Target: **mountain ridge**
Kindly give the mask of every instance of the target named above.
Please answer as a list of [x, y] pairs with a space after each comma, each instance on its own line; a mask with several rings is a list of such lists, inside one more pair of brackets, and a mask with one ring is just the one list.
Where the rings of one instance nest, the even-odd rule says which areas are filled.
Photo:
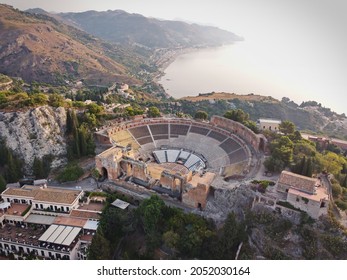
[[139, 44], [151, 48], [182, 48], [203, 46], [207, 47], [233, 43], [244, 39], [235, 34], [212, 26], [205, 26], [178, 21], [162, 20], [154, 18], [149, 18], [139, 14], [135, 14], [128, 13], [122, 10], [111, 10], [100, 12], [91, 10], [86, 12], [76, 13], [60, 13], [56, 15], [64, 19], [66, 23], [73, 25], [93, 35], [113, 43], [130, 44]]
[[28, 82], [37, 81], [55, 84], [60, 83], [64, 83], [64, 80], [84, 79], [88, 81], [108, 83], [112, 81], [128, 82], [129, 84], [139, 83], [139, 81], [130, 77], [128, 69], [123, 64], [119, 63], [105, 54], [105, 50], [100, 44], [99, 39], [94, 38], [90, 35], [61, 23], [57, 20], [46, 15], [35, 15], [19, 11], [7, 5], [0, 5], [0, 34], [2, 41], [0, 48], [0, 72], [13, 77], [19, 77]]

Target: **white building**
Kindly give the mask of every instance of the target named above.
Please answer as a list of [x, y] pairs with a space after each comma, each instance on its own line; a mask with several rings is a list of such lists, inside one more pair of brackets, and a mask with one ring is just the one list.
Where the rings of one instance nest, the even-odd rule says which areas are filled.
[[260, 119], [257, 121], [257, 125], [260, 130], [266, 130], [275, 131], [279, 131], [279, 126], [281, 123], [281, 121], [280, 120], [272, 119]]
[[83, 190], [69, 190], [46, 188], [31, 186], [24, 186], [21, 188], [16, 188], [6, 189], [2, 194], [3, 202], [0, 203], [0, 254], [17, 259], [23, 259], [31, 257], [45, 259], [86, 259], [86, 252], [97, 229], [99, 216], [102, 206], [100, 203], [96, 206], [92, 205], [84, 205], [79, 201], [83, 196]]
[[47, 211], [63, 212], [68, 213], [73, 209], [77, 208], [79, 200], [83, 195], [83, 191], [71, 190], [67, 190], [47, 188], [38, 187], [26, 185], [21, 188], [8, 188], [2, 193], [2, 197], [5, 202], [25, 204], [32, 205], [33, 210], [40, 211], [40, 210]]
[[327, 214], [329, 202], [329, 195], [326, 188], [322, 185], [319, 179], [307, 177], [283, 170], [277, 183], [277, 191], [287, 194], [286, 201], [293, 205], [294, 207], [306, 212], [310, 216], [315, 219], [319, 218], [319, 216]]

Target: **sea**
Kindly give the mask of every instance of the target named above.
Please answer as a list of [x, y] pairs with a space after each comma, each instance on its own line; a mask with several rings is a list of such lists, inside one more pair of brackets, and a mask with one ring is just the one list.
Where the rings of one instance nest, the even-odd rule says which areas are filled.
[[[328, 107], [335, 104], [329, 103], [332, 99], [325, 101], [326, 93], [322, 91], [327, 85], [321, 86], [320, 82], [327, 82], [317, 78], [317, 74], [309, 69], [310, 65], [306, 65], [300, 62], [300, 58], [284, 54], [279, 50], [274, 51], [266, 50], [259, 45], [250, 44], [246, 40], [229, 45], [212, 48], [198, 49], [177, 56], [175, 60], [164, 70], [165, 74], [159, 80], [167, 93], [175, 98], [179, 98], [187, 96], [196, 96], [200, 93], [221, 92], [225, 92], [239, 94], [250, 94], [250, 93], [273, 97], [280, 100], [285, 96], [299, 104], [303, 101], [314, 100]], [[339, 114], [346, 110], [341, 111], [336, 105]]]

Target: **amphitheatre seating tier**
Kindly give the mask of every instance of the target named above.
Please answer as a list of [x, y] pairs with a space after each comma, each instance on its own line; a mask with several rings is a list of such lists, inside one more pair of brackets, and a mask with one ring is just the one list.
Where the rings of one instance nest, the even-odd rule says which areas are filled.
[[154, 135], [153, 138], [155, 140], [165, 139], [169, 139], [169, 136], [167, 135]]
[[152, 124], [154, 125], [149, 125], [152, 135], [168, 135], [168, 124]]
[[153, 143], [152, 138], [150, 135], [149, 137], [145, 137], [138, 139], [137, 140], [140, 145], [144, 145], [149, 143]]
[[222, 142], [228, 137], [224, 135], [215, 131], [210, 131], [210, 133], [206, 136], [211, 137], [221, 142]]
[[245, 161], [247, 158], [246, 154], [244, 150], [240, 148], [240, 149], [235, 151], [235, 152], [229, 154], [228, 157], [229, 155], [230, 164], [232, 164], [240, 162]]
[[190, 126], [186, 125], [172, 124], [170, 126], [170, 134], [179, 135], [187, 135], [188, 131]]
[[230, 138], [229, 138], [221, 144], [220, 145], [221, 148], [228, 154], [233, 152], [241, 148], [241, 146], [234, 140]]
[[[216, 118], [210, 123], [200, 122], [184, 119], [171, 119], [159, 118], [157, 119], [146, 119], [122, 124], [113, 129], [115, 134], [119, 134], [121, 130], [129, 131], [133, 142], [137, 143], [142, 146], [139, 149], [139, 153], [149, 154], [163, 146], [170, 148], [174, 147], [179, 152], [158, 154], [156, 156], [159, 162], [167, 163], [180, 161], [187, 168], [198, 168], [200, 164], [204, 165], [204, 163], [199, 157], [193, 154], [200, 154], [206, 161], [209, 169], [219, 172], [220, 168], [239, 163], [249, 163], [251, 158], [251, 153], [249, 148], [245, 142], [232, 130], [227, 129], [227, 126], [221, 127], [222, 118]], [[186, 152], [187, 151], [192, 151], [192, 153]], [[126, 141], [127, 137], [123, 139]]]
[[209, 133], [210, 129], [197, 126], [192, 125], [190, 131], [190, 133], [194, 133], [199, 134], [206, 136]]

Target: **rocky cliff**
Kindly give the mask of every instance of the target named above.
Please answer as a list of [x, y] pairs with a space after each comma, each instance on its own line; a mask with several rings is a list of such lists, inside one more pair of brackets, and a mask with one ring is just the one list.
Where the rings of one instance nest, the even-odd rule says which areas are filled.
[[54, 158], [52, 164], [52, 168], [57, 167], [66, 161], [66, 143], [64, 135], [66, 122], [66, 112], [65, 108], [54, 108], [47, 106], [43, 106], [25, 111], [11, 112], [0, 112], [0, 137], [5, 139], [7, 146], [11, 149], [23, 159], [25, 171], [28, 172], [31, 168], [35, 157], [40, 158], [46, 155], [52, 155]]

